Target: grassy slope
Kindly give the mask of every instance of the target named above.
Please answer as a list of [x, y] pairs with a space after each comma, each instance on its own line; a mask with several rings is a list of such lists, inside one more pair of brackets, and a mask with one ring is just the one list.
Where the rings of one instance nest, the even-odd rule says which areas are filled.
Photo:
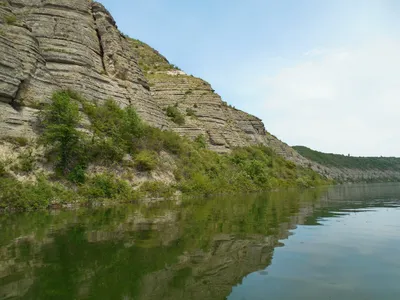
[[303, 146], [294, 146], [293, 148], [303, 156], [313, 161], [325, 166], [331, 167], [344, 168], [366, 170], [383, 170], [400, 171], [400, 158], [388, 157], [355, 157], [335, 154], [325, 153], [319, 152], [308, 148]]
[[146, 44], [138, 40], [134, 39], [130, 39], [132, 45], [138, 54], [139, 58], [139, 64], [142, 70], [146, 72], [151, 71], [160, 71], [179, 70], [179, 68], [169, 63], [169, 61], [156, 50], [152, 48]]

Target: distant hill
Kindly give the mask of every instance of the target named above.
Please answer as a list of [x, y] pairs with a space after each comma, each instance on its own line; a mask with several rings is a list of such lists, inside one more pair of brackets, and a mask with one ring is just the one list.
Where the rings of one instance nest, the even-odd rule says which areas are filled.
[[349, 169], [368, 170], [395, 171], [400, 171], [400, 158], [390, 157], [360, 157], [348, 156], [336, 154], [319, 152], [303, 146], [294, 146], [293, 148], [300, 154], [304, 157], [312, 161], [327, 167], [344, 168]]

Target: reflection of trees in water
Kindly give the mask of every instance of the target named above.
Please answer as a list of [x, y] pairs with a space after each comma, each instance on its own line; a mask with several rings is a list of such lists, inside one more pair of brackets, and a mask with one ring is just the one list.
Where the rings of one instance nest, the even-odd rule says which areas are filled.
[[305, 222], [313, 223], [313, 211], [321, 206], [335, 206], [326, 199], [338, 199], [349, 198], [360, 201], [371, 195], [382, 197], [400, 195], [399, 187], [390, 192], [382, 188], [370, 189], [360, 186], [336, 187], [327, 192], [318, 190], [277, 192], [267, 194], [184, 201], [180, 208], [165, 204], [155, 207], [145, 207], [123, 206], [110, 209], [84, 210], [61, 212], [45, 212], [0, 217], [0, 225], [2, 229], [0, 255], [0, 299], [15, 296], [25, 299], [224, 299], [230, 292], [232, 287], [240, 282], [249, 273], [263, 269], [270, 264], [274, 248], [279, 245], [279, 240], [287, 238], [290, 229]]

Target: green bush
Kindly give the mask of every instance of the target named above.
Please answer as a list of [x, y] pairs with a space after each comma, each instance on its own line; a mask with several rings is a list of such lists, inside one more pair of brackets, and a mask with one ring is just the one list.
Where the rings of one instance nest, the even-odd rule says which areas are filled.
[[157, 128], [146, 126], [143, 132], [144, 132], [142, 137], [136, 141], [138, 150], [147, 150], [154, 151], [158, 153], [164, 150], [168, 152], [174, 154], [180, 154], [185, 146], [185, 139], [181, 137], [176, 133], [171, 131], [163, 131]]
[[207, 142], [205, 136], [201, 134], [196, 137], [195, 142], [198, 146], [198, 147], [203, 149], [207, 148]]
[[79, 187], [78, 193], [85, 198], [88, 202], [97, 201], [112, 200], [116, 201], [129, 202], [137, 200], [137, 195], [126, 181], [119, 179], [115, 176], [111, 174], [98, 174], [91, 178], [87, 179], [85, 184]]
[[25, 147], [29, 145], [29, 141], [26, 137], [12, 136], [8, 136], [3, 138], [2, 139], [10, 143], [20, 147]]
[[0, 209], [25, 210], [31, 210], [35, 209], [46, 208], [53, 203], [64, 203], [71, 202], [77, 198], [73, 196], [73, 192], [67, 191], [65, 188], [58, 184], [52, 184], [45, 177], [40, 177], [36, 183], [22, 183], [13, 178], [10, 177], [6, 178], [0, 178]]
[[68, 180], [74, 183], [81, 184], [85, 182], [86, 178], [86, 166], [84, 165], [77, 165], [69, 174], [67, 178], [68, 178]]
[[8, 173], [6, 169], [6, 164], [2, 161], [0, 161], [0, 177], [5, 177], [9, 174]]
[[14, 25], [17, 21], [17, 17], [14, 15], [6, 15], [8, 16], [4, 17], [5, 23], [9, 25]]
[[188, 180], [181, 185], [181, 188], [184, 192], [192, 194], [197, 194], [210, 195], [217, 192], [218, 190], [218, 186], [216, 186], [216, 182], [213, 182], [210, 177], [206, 174], [198, 173], [193, 173]]
[[163, 145], [163, 149], [173, 154], [181, 154], [183, 150], [186, 146], [187, 141], [181, 137], [176, 133], [171, 131], [162, 131], [160, 137], [161, 140]]
[[25, 173], [31, 172], [35, 169], [36, 165], [36, 159], [34, 155], [33, 154], [31, 149], [21, 152], [18, 157], [18, 162], [14, 169], [16, 171], [26, 172]]
[[196, 117], [195, 110], [190, 108], [187, 108], [186, 111], [187, 116]]
[[185, 118], [184, 116], [179, 110], [176, 106], [168, 106], [166, 110], [166, 113], [169, 118], [175, 123], [179, 125], [183, 125], [185, 122]]
[[93, 134], [92, 145], [92, 152], [95, 159], [110, 161], [121, 161], [125, 153], [132, 153], [137, 151], [137, 140], [143, 136], [144, 129], [145, 127], [135, 110], [131, 107], [123, 109], [118, 106], [113, 100], [109, 99], [105, 103], [96, 105], [83, 101], [84, 112], [87, 114], [91, 122], [90, 130]]
[[158, 162], [157, 154], [156, 153], [152, 151], [145, 150], [138, 153], [135, 158], [135, 165], [138, 171], [140, 171], [145, 172], [154, 170], [157, 166]]
[[174, 187], [171, 186], [160, 181], [149, 181], [144, 183], [143, 183], [141, 187], [140, 188], [140, 192], [144, 193], [146, 196], [154, 198], [170, 198], [174, 195], [175, 191], [176, 191]]
[[43, 128], [43, 133], [41, 137], [41, 142], [51, 149], [51, 153], [55, 155], [56, 163], [56, 169], [65, 176], [79, 164], [81, 164], [84, 159], [86, 147], [82, 133], [77, 129], [80, 123], [81, 119], [79, 112], [79, 107], [77, 102], [72, 100], [68, 93], [64, 91], [53, 94], [51, 103], [47, 105], [41, 113], [40, 117]]

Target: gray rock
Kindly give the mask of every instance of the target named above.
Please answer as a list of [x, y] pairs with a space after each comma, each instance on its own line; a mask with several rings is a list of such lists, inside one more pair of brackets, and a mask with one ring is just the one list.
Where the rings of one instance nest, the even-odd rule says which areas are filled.
[[[34, 137], [37, 109], [40, 105], [49, 101], [54, 91], [62, 89], [70, 89], [78, 92], [91, 101], [103, 101], [112, 97], [121, 107], [134, 106], [142, 118], [151, 125], [165, 129], [171, 129], [180, 134], [194, 139], [200, 135], [205, 135], [210, 149], [222, 153], [229, 152], [232, 148], [260, 144], [269, 146], [279, 154], [301, 166], [309, 167], [328, 177], [347, 180], [352, 178], [369, 180], [384, 173], [389, 176], [397, 175], [374, 169], [367, 173], [359, 170], [352, 170], [327, 168], [311, 162], [304, 158], [290, 147], [266, 131], [260, 119], [227, 105], [206, 81], [188, 75], [172, 66], [166, 58], [144, 43], [125, 37], [118, 29], [115, 21], [108, 11], [99, 3], [89, 0], [2, 0], [0, 10], [0, 136], [19, 136]], [[163, 110], [170, 105], [177, 105], [182, 114], [186, 116], [184, 125], [177, 125], [170, 121]]]

